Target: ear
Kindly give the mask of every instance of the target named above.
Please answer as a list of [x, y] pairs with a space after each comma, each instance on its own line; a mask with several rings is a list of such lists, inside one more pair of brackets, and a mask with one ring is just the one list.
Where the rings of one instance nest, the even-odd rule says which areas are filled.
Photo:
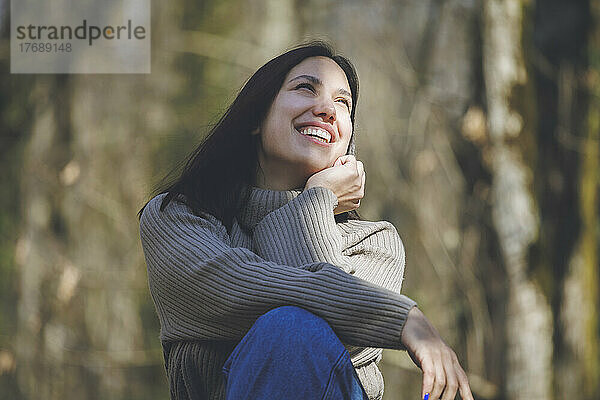
[[256, 128], [249, 133], [252, 135], [258, 135], [260, 131], [260, 128], [258, 127]]

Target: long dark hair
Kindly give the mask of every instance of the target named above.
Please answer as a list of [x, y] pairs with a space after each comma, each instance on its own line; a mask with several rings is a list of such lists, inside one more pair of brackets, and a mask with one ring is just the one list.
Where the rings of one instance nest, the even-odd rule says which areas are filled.
[[[352, 134], [346, 154], [354, 154], [355, 149], [354, 140], [355, 111], [358, 98], [358, 77], [352, 63], [344, 57], [336, 54], [328, 44], [321, 42], [312, 42], [294, 48], [274, 58], [258, 69], [245, 84], [233, 102], [210, 132], [204, 141], [190, 154], [180, 176], [173, 182], [156, 191], [156, 193], [167, 193], [161, 204], [161, 211], [177, 196], [182, 195], [183, 200], [195, 213], [206, 212], [221, 220], [229, 232], [234, 219], [248, 199], [249, 189], [254, 182], [258, 168], [257, 141], [260, 136], [251, 134], [263, 121], [285, 78], [291, 69], [307, 58], [318, 56], [328, 57], [337, 63], [345, 73], [351, 90], [353, 106], [351, 112]], [[336, 215], [336, 220], [359, 219], [358, 214], [354, 211]], [[143, 208], [139, 211], [138, 216], [143, 212]]]

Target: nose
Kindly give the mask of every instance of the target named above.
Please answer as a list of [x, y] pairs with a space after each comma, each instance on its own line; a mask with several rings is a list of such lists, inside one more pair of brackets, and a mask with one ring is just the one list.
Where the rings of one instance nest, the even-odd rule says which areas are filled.
[[332, 100], [328, 99], [323, 99], [316, 104], [313, 108], [313, 114], [318, 117], [322, 118], [324, 122], [333, 123], [336, 119], [336, 110]]

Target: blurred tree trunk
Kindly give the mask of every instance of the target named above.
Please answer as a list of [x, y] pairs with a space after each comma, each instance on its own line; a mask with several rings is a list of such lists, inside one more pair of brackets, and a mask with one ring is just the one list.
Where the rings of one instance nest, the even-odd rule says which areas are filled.
[[[553, 78], [556, 88], [558, 105], [557, 141], [561, 151], [559, 168], [561, 172], [567, 169], [566, 161], [572, 166], [574, 180], [563, 184], [565, 177], [559, 180], [562, 184], [555, 185], [558, 196], [565, 197], [565, 193], [570, 193], [573, 205], [571, 216], [577, 223], [565, 224], [567, 233], [572, 224], [578, 233], [568, 242], [568, 253], [561, 265], [562, 280], [557, 288], [557, 297], [562, 301], [556, 306], [561, 318], [556, 327], [557, 334], [556, 377], [557, 398], [600, 399], [600, 327], [598, 318], [600, 273], [599, 268], [600, 218], [599, 213], [600, 161], [600, 31], [598, 24], [600, 9], [597, 2], [576, 2], [571, 8], [569, 22], [564, 22], [561, 30], [576, 37], [570, 48], [562, 46], [552, 54], [545, 53], [551, 68], [546, 70], [546, 83]], [[578, 18], [573, 18], [574, 11], [578, 11]]]
[[507, 336], [506, 394], [509, 400], [552, 399], [552, 317], [548, 300], [537, 284], [528, 274], [528, 248], [537, 238], [539, 225], [531, 178], [530, 157], [527, 153], [535, 131], [522, 123], [527, 118], [527, 101], [536, 102], [533, 97], [520, 99], [523, 105], [520, 110], [516, 108], [518, 94], [527, 95], [528, 76], [522, 48], [525, 4], [518, 0], [490, 0], [484, 2], [483, 39], [483, 61], [488, 113], [488, 128], [490, 143], [488, 159], [493, 178], [492, 191], [493, 219], [507, 272], [508, 296], [508, 305], [505, 331]]
[[583, 297], [581, 308], [583, 325], [583, 346], [579, 345], [578, 340], [572, 343], [573, 348], [578, 349], [583, 362], [583, 390], [586, 396], [591, 399], [600, 397], [600, 327], [598, 315], [598, 310], [600, 306], [600, 259], [599, 255], [600, 237], [600, 204], [599, 200], [600, 182], [600, 23], [600, 5], [596, 2], [591, 3], [593, 20], [596, 22], [590, 36], [587, 55], [590, 64], [588, 72], [589, 82], [583, 87], [588, 89], [589, 103], [587, 110], [587, 120], [584, 124], [584, 135], [579, 147], [579, 151], [581, 155], [579, 181], [579, 199], [580, 217], [583, 226], [581, 235], [578, 245], [578, 249], [582, 259], [581, 284], [581, 290]]

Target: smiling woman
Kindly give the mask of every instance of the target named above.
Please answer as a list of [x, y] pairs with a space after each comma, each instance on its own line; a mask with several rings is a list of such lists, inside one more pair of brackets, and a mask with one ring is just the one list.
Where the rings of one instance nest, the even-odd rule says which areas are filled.
[[147, 264], [150, 289], [161, 324], [161, 338], [172, 399], [382, 399], [383, 379], [377, 365], [383, 348], [405, 349], [424, 372], [423, 397], [453, 399], [458, 389], [463, 399], [472, 399], [467, 379], [455, 356], [411, 300], [400, 294], [405, 262], [404, 249], [395, 228], [387, 221], [362, 221], [356, 212], [364, 195], [365, 179], [364, 165], [354, 157], [354, 120], [358, 95], [358, 78], [351, 63], [320, 42], [294, 48], [263, 65], [249, 80], [205, 141], [192, 154], [180, 177], [140, 209], [140, 233]]

